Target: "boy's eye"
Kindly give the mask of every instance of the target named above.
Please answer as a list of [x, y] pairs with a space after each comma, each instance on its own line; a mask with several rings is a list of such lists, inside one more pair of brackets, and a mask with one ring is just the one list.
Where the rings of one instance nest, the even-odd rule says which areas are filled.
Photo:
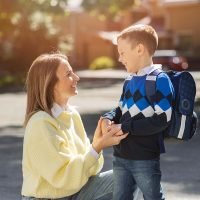
[[71, 76], [72, 72], [71, 71], [67, 73], [66, 76]]

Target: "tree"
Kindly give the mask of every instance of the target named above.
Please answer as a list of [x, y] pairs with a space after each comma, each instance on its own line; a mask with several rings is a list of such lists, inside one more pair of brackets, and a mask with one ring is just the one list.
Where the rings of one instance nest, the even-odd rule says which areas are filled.
[[54, 23], [55, 19], [63, 17], [65, 14], [65, 8], [68, 0], [5, 0], [0, 0], [0, 28], [0, 68], [5, 67], [5, 70], [12, 71], [13, 73], [26, 71], [26, 70], [30, 65], [31, 61], [37, 56], [42, 53], [57, 49], [59, 40], [58, 39], [59, 30]]
[[90, 12], [92, 12], [98, 15], [102, 15], [108, 18], [113, 18], [118, 15], [120, 11], [129, 9], [133, 7], [136, 2], [138, 2], [138, 0], [83, 0], [82, 3], [82, 7], [86, 10]]

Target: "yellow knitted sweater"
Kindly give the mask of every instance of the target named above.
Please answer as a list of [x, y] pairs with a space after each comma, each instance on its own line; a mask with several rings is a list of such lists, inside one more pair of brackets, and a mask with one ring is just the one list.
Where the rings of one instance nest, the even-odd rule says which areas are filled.
[[101, 169], [103, 165], [103, 156], [101, 154], [98, 160], [94, 157], [90, 151], [90, 142], [85, 132], [81, 118], [77, 111], [73, 108], [72, 112], [63, 112], [55, 119], [45, 112], [40, 111], [33, 115], [26, 126], [23, 149], [23, 158], [22, 162], [23, 170], [23, 176], [22, 195], [43, 198], [59, 198], [69, 196], [79, 191], [86, 183], [89, 177], [98, 173]]

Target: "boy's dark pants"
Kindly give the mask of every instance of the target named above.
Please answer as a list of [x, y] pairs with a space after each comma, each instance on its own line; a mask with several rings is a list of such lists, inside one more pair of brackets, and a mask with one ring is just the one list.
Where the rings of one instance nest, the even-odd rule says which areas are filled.
[[133, 194], [137, 187], [139, 187], [143, 194], [145, 200], [164, 200], [164, 196], [162, 192], [161, 185], [160, 183], [161, 179], [160, 163], [159, 159], [149, 160], [131, 160], [125, 159], [118, 157], [114, 157], [113, 163], [114, 183], [114, 190], [113, 199], [116, 200], [133, 200]]

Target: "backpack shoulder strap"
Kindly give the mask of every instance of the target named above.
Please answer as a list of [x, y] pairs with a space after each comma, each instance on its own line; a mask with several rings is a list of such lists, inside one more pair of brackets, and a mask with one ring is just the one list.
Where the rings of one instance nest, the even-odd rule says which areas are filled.
[[151, 73], [146, 76], [146, 80], [145, 87], [146, 96], [149, 102], [152, 106], [153, 108], [153, 97], [156, 92], [156, 82], [157, 76], [161, 73], [163, 73], [163, 70], [161, 69], [155, 69], [155, 70], [151, 72]]

